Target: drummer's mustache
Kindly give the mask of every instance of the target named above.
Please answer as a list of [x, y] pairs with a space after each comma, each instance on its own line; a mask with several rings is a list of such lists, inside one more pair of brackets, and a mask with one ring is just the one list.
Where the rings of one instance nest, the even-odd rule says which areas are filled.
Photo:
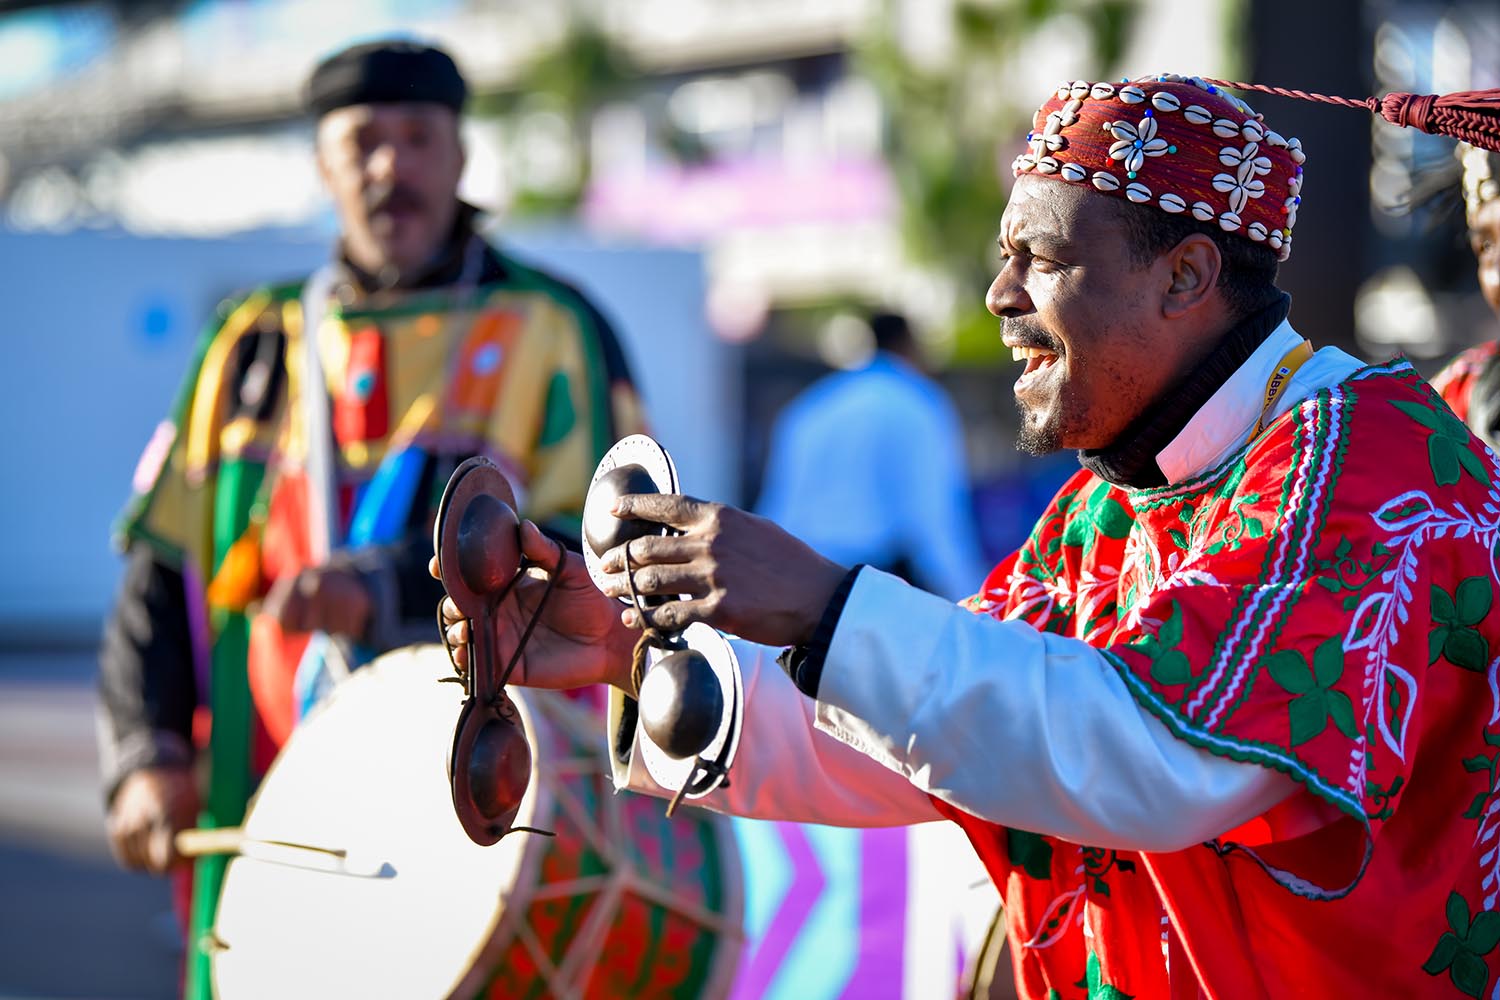
[[399, 181], [375, 185], [365, 190], [364, 197], [367, 213], [373, 215], [391, 211], [421, 211], [425, 206], [425, 202], [417, 192]]

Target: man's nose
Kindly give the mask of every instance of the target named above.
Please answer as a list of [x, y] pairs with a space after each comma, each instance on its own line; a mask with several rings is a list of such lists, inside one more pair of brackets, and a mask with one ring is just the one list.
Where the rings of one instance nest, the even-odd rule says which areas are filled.
[[991, 314], [1001, 318], [1018, 316], [1031, 312], [1033, 306], [1026, 292], [1019, 267], [1013, 258], [1003, 266], [990, 285], [986, 297], [986, 307]]
[[396, 177], [398, 166], [399, 155], [395, 144], [387, 142], [380, 145], [371, 153], [367, 161], [366, 168], [371, 178], [377, 181], [389, 181]]

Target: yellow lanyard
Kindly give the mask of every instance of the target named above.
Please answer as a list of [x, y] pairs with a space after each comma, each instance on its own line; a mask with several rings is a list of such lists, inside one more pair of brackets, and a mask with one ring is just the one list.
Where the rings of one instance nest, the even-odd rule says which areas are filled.
[[1310, 341], [1303, 339], [1300, 343], [1287, 352], [1270, 374], [1265, 387], [1264, 402], [1260, 415], [1250, 435], [1250, 440], [1254, 440], [1264, 429], [1267, 416], [1274, 404], [1301, 366], [1315, 354]]

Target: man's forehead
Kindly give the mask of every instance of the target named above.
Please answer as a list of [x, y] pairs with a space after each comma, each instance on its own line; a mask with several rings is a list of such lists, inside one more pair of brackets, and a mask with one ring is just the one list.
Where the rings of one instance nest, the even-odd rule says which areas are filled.
[[1001, 227], [1002, 234], [1034, 236], [1044, 235], [1069, 241], [1094, 235], [1116, 223], [1117, 214], [1105, 196], [1079, 186], [1063, 185], [1036, 177], [1022, 176], [1017, 179], [1002, 216]]
[[356, 104], [344, 106], [327, 112], [320, 121], [320, 128], [340, 132], [361, 128], [373, 124], [399, 124], [409, 122], [433, 123], [457, 120], [457, 114], [446, 105], [434, 102], [414, 102], [391, 102]]

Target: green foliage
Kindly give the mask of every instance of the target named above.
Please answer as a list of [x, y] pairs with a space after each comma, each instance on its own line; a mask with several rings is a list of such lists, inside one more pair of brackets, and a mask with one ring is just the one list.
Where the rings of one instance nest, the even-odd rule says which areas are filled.
[[1010, 160], [1020, 151], [1032, 116], [1044, 93], [1011, 93], [1015, 65], [1039, 29], [1058, 16], [1071, 15], [1087, 28], [1093, 52], [1094, 79], [1103, 78], [1119, 59], [1138, 6], [1130, 0], [959, 0], [953, 11], [956, 54], [939, 67], [918, 66], [903, 52], [890, 14], [865, 35], [855, 52], [855, 68], [875, 84], [889, 115], [887, 159], [901, 200], [903, 237], [911, 257], [956, 281], [958, 296], [955, 361], [988, 363], [1003, 358], [993, 319], [985, 312], [983, 301], [995, 265], [994, 241], [1006, 200], [1001, 177], [1008, 177]]

